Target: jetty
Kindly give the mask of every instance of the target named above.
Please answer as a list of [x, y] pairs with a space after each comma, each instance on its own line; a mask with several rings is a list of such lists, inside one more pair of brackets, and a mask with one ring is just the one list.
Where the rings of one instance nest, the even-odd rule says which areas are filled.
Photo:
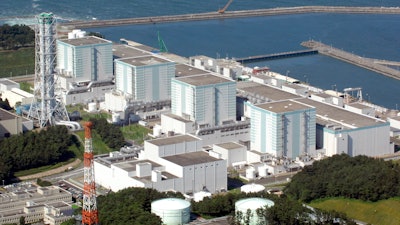
[[314, 40], [309, 40], [311, 41], [306, 41], [301, 43], [302, 46], [318, 51], [318, 53], [325, 55], [347, 62], [366, 69], [379, 73], [392, 78], [400, 80], [400, 71], [387, 66], [385, 66], [383, 62], [387, 62], [387, 64], [391, 63], [392, 65], [396, 63], [400, 64], [400, 62], [394, 62], [362, 57], [358, 55], [344, 51]]
[[308, 50], [293, 51], [287, 52], [277, 53], [262, 55], [252, 56], [240, 58], [235, 58], [234, 60], [238, 62], [243, 64], [256, 62], [270, 60], [285, 58], [292, 57], [302, 56], [307, 55], [318, 54], [318, 50], [312, 50], [306, 49]]
[[172, 15], [166, 16], [144, 17], [120, 19], [106, 20], [71, 21], [71, 22], [62, 23], [61, 26], [68, 26], [74, 28], [82, 28], [103, 27], [127, 25], [147, 24], [164, 23], [171, 22], [194, 21], [205, 20], [226, 19], [244, 17], [252, 17], [269, 16], [293, 14], [316, 13], [334, 13], [357, 14], [400, 14], [400, 7], [352, 7], [330, 6], [301, 6], [299, 7], [285, 7], [266, 9], [231, 11], [226, 11], [223, 13], [214, 12], [198, 13], [194, 14]]

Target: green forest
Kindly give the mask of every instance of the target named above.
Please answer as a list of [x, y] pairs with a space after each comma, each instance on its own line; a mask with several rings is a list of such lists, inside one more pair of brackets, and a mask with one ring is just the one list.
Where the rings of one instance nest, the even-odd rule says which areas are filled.
[[33, 46], [35, 40], [35, 36], [34, 32], [29, 26], [23, 25], [15, 25], [11, 26], [7, 24], [3, 24], [5, 25], [0, 26], [0, 48], [4, 49], [5, 50], [15, 50], [21, 47], [32, 46]]
[[[299, 202], [283, 196], [280, 197], [262, 192], [250, 194], [238, 193], [222, 193], [211, 198], [206, 198], [200, 202], [191, 201], [192, 211], [195, 215], [206, 217], [216, 217], [230, 215], [229, 223], [232, 225], [247, 225], [237, 222], [241, 219], [234, 216], [234, 205], [237, 200], [249, 197], [258, 197], [267, 198], [273, 200], [275, 205], [268, 209], [260, 210], [259, 214], [265, 217], [270, 225], [289, 224], [293, 225], [308, 224], [320, 225], [325, 224], [338, 224], [334, 221], [340, 221], [349, 225], [355, 224], [343, 214], [331, 211], [329, 212], [321, 210], [312, 210], [306, 207]], [[173, 197], [184, 198], [180, 193], [167, 192], [165, 193], [159, 192], [153, 189], [143, 188], [128, 188], [121, 191], [98, 197], [98, 205], [99, 219], [103, 225], [123, 224], [144, 225], [161, 225], [162, 223], [160, 218], [154, 214], [151, 214], [151, 202], [163, 198]]]
[[115, 150], [119, 150], [121, 147], [125, 145], [125, 140], [122, 132], [119, 127], [113, 124], [108, 123], [106, 119], [104, 118], [91, 118], [90, 120], [93, 124], [93, 128], [100, 136], [103, 142], [110, 148]]
[[73, 152], [69, 150], [69, 146], [76, 144], [79, 145], [79, 143], [75, 136], [69, 134], [68, 129], [64, 126], [53, 126], [42, 130], [39, 132], [33, 132], [33, 131], [18, 135], [14, 135], [1, 141], [0, 142], [0, 180], [7, 180], [13, 177], [13, 173], [17, 171], [53, 164], [64, 161], [75, 156]]
[[302, 171], [296, 174], [286, 188], [285, 193], [300, 201], [309, 202], [316, 199], [331, 197], [341, 197], [357, 199], [368, 201], [376, 201], [396, 196], [400, 196], [400, 166], [390, 161], [385, 161], [380, 159], [376, 159], [365, 156], [361, 156], [351, 157], [345, 154], [333, 156], [323, 160], [314, 162], [313, 165], [304, 167]]

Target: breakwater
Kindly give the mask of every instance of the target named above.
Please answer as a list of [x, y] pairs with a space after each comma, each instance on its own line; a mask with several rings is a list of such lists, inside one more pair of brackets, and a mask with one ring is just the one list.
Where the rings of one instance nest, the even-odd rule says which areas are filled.
[[364, 68], [384, 75], [392, 78], [400, 80], [400, 71], [381, 64], [375, 59], [367, 58], [335, 48], [329, 45], [319, 42], [312, 40], [306, 41], [301, 43], [302, 46], [316, 50], [321, 54], [329, 56]]
[[233, 11], [225, 11], [224, 13], [212, 12], [192, 14], [174, 15], [167, 16], [145, 17], [121, 19], [105, 20], [75, 21], [64, 23], [61, 25], [69, 26], [76, 28], [83, 28], [102, 27], [128, 25], [145, 24], [159, 23], [176, 22], [201, 20], [222, 19], [245, 17], [270, 16], [279, 15], [313, 13], [331, 13], [366, 14], [400, 14], [400, 7], [351, 7], [329, 6], [302, 6], [300, 7], [288, 7], [265, 9]]
[[240, 58], [235, 58], [234, 60], [243, 64], [248, 63], [252, 63], [260, 61], [271, 60], [284, 58], [302, 56], [307, 55], [318, 54], [318, 51], [316, 50], [302, 50], [298, 51], [294, 51], [288, 52], [277, 53], [262, 55], [252, 56]]

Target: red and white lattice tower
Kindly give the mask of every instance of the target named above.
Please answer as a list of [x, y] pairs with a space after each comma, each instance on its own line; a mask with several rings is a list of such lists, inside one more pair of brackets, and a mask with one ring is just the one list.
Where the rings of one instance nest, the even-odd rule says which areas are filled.
[[89, 225], [98, 224], [98, 215], [96, 198], [95, 179], [94, 173], [93, 154], [91, 133], [92, 122], [85, 122], [85, 138], [84, 161], [84, 186], [83, 197], [82, 220], [82, 224]]

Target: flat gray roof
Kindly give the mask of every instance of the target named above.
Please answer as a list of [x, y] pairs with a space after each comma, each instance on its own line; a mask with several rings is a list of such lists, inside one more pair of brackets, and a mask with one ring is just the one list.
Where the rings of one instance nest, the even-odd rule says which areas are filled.
[[182, 154], [171, 156], [164, 157], [162, 158], [166, 160], [181, 166], [185, 166], [194, 165], [211, 162], [219, 161], [222, 159], [219, 159], [209, 156], [209, 154], [205, 152], [201, 151], [198, 152], [194, 152]]
[[176, 64], [175, 71], [175, 76], [178, 77], [183, 77], [187, 76], [200, 75], [209, 74], [210, 72], [205, 70], [199, 69], [195, 67], [185, 64]]
[[200, 75], [194, 76], [189, 76], [177, 78], [176, 79], [182, 82], [184, 82], [194, 86], [201, 86], [215, 84], [230, 82], [235, 82], [232, 80], [228, 79], [221, 76], [217, 76], [209, 73], [209, 74]]
[[313, 93], [310, 95], [318, 96], [324, 98], [329, 98], [333, 97], [333, 96], [326, 93]]
[[158, 146], [170, 145], [184, 142], [197, 141], [201, 139], [188, 135], [177, 135], [175, 136], [169, 137], [156, 139], [145, 141], [147, 142], [155, 145]]
[[239, 148], [244, 147], [244, 146], [234, 142], [227, 142], [225, 143], [215, 144], [215, 145], [225, 149], [230, 150]]
[[306, 89], [306, 88], [300, 85], [299, 85], [292, 83], [284, 83], [286, 84], [282, 84], [282, 86], [289, 87], [297, 90]]
[[288, 100], [284, 100], [282, 101], [266, 103], [255, 105], [256, 106], [263, 109], [276, 113], [293, 112], [293, 111], [304, 110], [314, 108], [297, 102], [296, 102]]
[[252, 96], [257, 97], [255, 98], [263, 97], [272, 101], [277, 101], [290, 99], [303, 98], [299, 96], [294, 94], [289, 93], [280, 89], [265, 85], [253, 82], [237, 82], [237, 89], [243, 93]]
[[123, 44], [113, 44], [113, 50], [112, 48], [114, 58], [125, 58], [134, 57], [147, 56], [152, 54], [147, 51], [143, 50], [127, 45]]
[[374, 118], [369, 117], [355, 113], [349, 111], [335, 106], [308, 99], [302, 98], [304, 99], [296, 99], [296, 101], [312, 106], [316, 108], [316, 114], [321, 117], [319, 119], [325, 120], [322, 117], [328, 118], [328, 120], [334, 120], [331, 122], [336, 122], [342, 124], [344, 124], [350, 127], [363, 127], [379, 125], [385, 123], [384, 121]]
[[85, 36], [87, 37], [72, 39], [63, 39], [59, 41], [75, 46], [82, 46], [87, 45], [100, 44], [109, 43], [111, 44], [113, 42], [104, 39], [93, 36]]
[[128, 172], [135, 171], [136, 171], [136, 165], [142, 163], [150, 163], [152, 168], [156, 167], [160, 167], [161, 165], [149, 160], [136, 160], [132, 161], [126, 161], [121, 163], [115, 164], [114, 164], [115, 166], [120, 168]]
[[147, 56], [135, 57], [120, 59], [117, 60], [131, 65], [135, 66], [139, 66], [154, 65], [166, 63], [170, 62], [172, 62], [152, 55], [145, 55]]
[[353, 103], [348, 106], [355, 108], [360, 109], [372, 108], [363, 104], [361, 104], [357, 102], [355, 103]]
[[194, 121], [189, 120], [177, 115], [170, 113], [165, 113], [167, 114], [163, 114], [166, 116], [180, 121], [185, 123], [192, 122]]
[[16, 114], [11, 113], [6, 110], [0, 108], [0, 120], [10, 120], [15, 118], [19, 116], [14, 115]]
[[8, 86], [10, 85], [14, 85], [19, 84], [17, 82], [10, 80], [6, 78], [2, 78], [4, 79], [0, 79], [0, 83]]

